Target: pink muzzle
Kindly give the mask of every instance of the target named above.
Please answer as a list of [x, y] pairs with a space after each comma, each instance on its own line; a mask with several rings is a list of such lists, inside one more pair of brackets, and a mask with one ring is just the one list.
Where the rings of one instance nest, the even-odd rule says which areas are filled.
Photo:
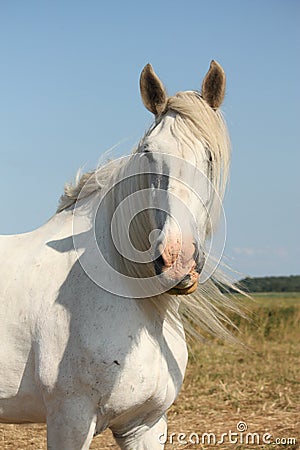
[[166, 292], [175, 295], [185, 295], [193, 292], [197, 287], [199, 277], [199, 273], [197, 271], [197, 263], [195, 260], [195, 244], [193, 238], [189, 236], [189, 237], [182, 239], [175, 237], [170, 238], [165, 240], [165, 245], [161, 244], [157, 247], [160, 254], [159, 263], [160, 261], [160, 273], [164, 275], [165, 280], [169, 283], [172, 283], [173, 287]]

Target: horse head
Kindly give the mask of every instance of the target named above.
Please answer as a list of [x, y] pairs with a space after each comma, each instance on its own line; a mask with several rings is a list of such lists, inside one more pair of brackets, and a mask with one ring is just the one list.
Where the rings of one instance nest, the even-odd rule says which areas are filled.
[[149, 209], [148, 220], [150, 232], [149, 239], [152, 250], [153, 264], [156, 273], [164, 284], [169, 287], [168, 292], [172, 294], [189, 294], [195, 290], [206, 260], [205, 241], [214, 224], [213, 207], [216, 195], [220, 194], [220, 173], [222, 153], [228, 142], [225, 126], [218, 109], [224, 99], [225, 89], [225, 74], [218, 62], [212, 61], [210, 68], [203, 81], [201, 93], [196, 91], [181, 92], [172, 97], [168, 97], [165, 88], [150, 64], [146, 65], [141, 74], [140, 81], [141, 96], [145, 106], [155, 117], [155, 122], [139, 144], [136, 154], [140, 157], [144, 179], [143, 188], [149, 189]]

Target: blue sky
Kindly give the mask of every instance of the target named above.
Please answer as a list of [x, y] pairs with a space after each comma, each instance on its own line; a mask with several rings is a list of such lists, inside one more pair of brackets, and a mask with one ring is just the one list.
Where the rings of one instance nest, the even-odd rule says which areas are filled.
[[5, 234], [29, 231], [44, 223], [54, 212], [65, 181], [71, 179], [79, 167], [93, 168], [105, 150], [122, 140], [121, 151], [129, 150], [151, 123], [152, 117], [144, 108], [139, 96], [138, 83], [140, 71], [150, 61], [172, 95], [178, 90], [199, 89], [212, 58], [222, 63], [227, 75], [227, 93], [223, 109], [229, 127], [233, 148], [231, 178], [225, 204], [227, 227], [226, 262], [243, 274], [255, 276], [300, 274], [299, 158], [300, 50], [300, 2], [296, 0], [231, 0], [210, 2], [201, 0], [171, 1], [59, 1], [29, 1], [0, 1], [0, 52], [1, 56], [0, 111], [1, 210], [0, 233]]

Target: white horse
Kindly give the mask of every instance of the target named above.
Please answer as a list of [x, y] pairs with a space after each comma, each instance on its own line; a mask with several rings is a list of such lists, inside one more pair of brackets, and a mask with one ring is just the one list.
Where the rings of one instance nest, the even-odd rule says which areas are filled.
[[187, 362], [187, 350], [182, 316], [191, 328], [191, 320], [218, 334], [226, 333], [221, 314], [214, 303], [227, 301], [210, 279], [196, 288], [207, 259], [205, 244], [218, 217], [219, 201], [224, 191], [229, 163], [229, 143], [224, 122], [218, 109], [224, 99], [225, 75], [219, 64], [213, 61], [203, 83], [201, 92], [186, 91], [169, 98], [161, 82], [149, 64], [142, 71], [140, 82], [142, 101], [155, 116], [155, 122], [129, 157], [109, 162], [91, 173], [82, 175], [75, 185], [66, 186], [57, 212], [45, 225], [30, 233], [0, 237], [1, 267], [0, 292], [0, 420], [8, 423], [47, 422], [47, 445], [49, 450], [71, 450], [88, 449], [93, 436], [109, 427], [121, 449], [162, 449], [166, 426], [166, 412], [176, 398], [182, 384]]

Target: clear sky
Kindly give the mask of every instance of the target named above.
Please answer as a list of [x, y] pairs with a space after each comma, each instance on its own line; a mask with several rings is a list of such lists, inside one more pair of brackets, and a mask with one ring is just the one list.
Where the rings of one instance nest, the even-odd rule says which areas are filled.
[[218, 0], [211, 2], [202, 0], [130, 1], [71, 0], [53, 1], [1, 1], [0, 5], [0, 118], [1, 210], [0, 233], [5, 234], [29, 231], [44, 223], [54, 212], [65, 181], [72, 178], [80, 166], [95, 167], [102, 152], [121, 141], [122, 150], [130, 149], [151, 123], [152, 118], [141, 103], [138, 86], [139, 74], [145, 64], [150, 61], [172, 95], [179, 90], [198, 89], [212, 59], [219, 61], [227, 73], [227, 93], [223, 109], [231, 135], [233, 147], [231, 179], [225, 203], [228, 230], [225, 261], [243, 274], [255, 276], [300, 274], [300, 188], [300, 159], [299, 155], [300, 129], [300, 0]]

